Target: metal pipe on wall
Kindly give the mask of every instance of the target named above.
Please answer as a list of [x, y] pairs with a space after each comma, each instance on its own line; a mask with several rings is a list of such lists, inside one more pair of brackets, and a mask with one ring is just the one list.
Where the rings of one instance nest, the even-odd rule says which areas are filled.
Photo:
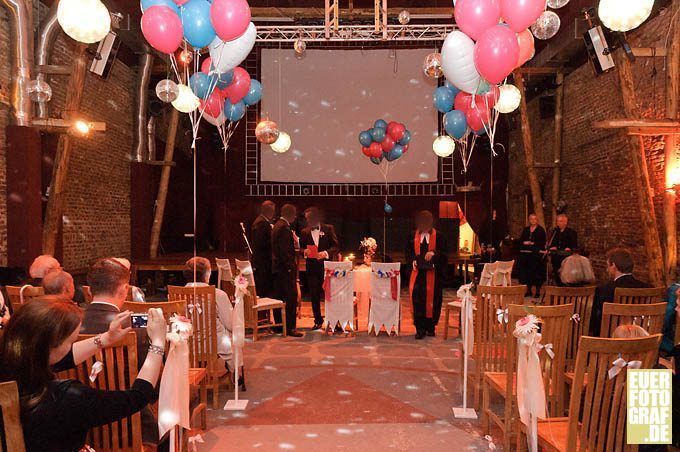
[[147, 152], [148, 150], [147, 159], [148, 161], [152, 161], [156, 160], [156, 145], [155, 141], [156, 123], [157, 117], [153, 115], [150, 115], [147, 125]]
[[27, 92], [27, 87], [30, 82], [34, 56], [33, 52], [34, 42], [32, 15], [32, 8], [29, 0], [2, 0], [10, 17], [10, 48], [12, 89], [11, 100], [15, 124], [21, 126], [30, 126], [32, 118], [32, 103]]
[[136, 110], [134, 119], [135, 135], [135, 145], [134, 160], [140, 162], [144, 160], [145, 151], [147, 150], [147, 129], [148, 85], [150, 80], [153, 62], [153, 55], [149, 52], [144, 52], [140, 57], [138, 73], [137, 98]]
[[[58, 2], [54, 2], [47, 15], [40, 25], [39, 34], [37, 42], [36, 57], [36, 65], [38, 66], [36, 80], [45, 81], [47, 75], [39, 71], [41, 66], [49, 65], [51, 58], [54, 44], [61, 31], [61, 28], [57, 20], [57, 12]], [[49, 118], [49, 107], [47, 102], [39, 102], [37, 108], [37, 116], [40, 118]]]

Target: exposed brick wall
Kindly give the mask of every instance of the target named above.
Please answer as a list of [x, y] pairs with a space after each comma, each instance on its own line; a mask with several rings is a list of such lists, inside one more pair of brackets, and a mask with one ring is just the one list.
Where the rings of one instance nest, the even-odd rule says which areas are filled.
[[[625, 117], [616, 69], [596, 78], [589, 64], [585, 64], [564, 78], [564, 98], [561, 189], [560, 198], [567, 203], [570, 223], [578, 232], [580, 244], [589, 250], [596, 272], [603, 279], [605, 267], [604, 254], [609, 247], [623, 245], [634, 251], [639, 277], [647, 278], [647, 259], [640, 227], [641, 215], [635, 186], [632, 180], [632, 162], [623, 132], [612, 130], [596, 130], [591, 127], [593, 121]], [[664, 58], [639, 58], [632, 64], [638, 102], [643, 118], [661, 118], [665, 116], [664, 94], [665, 90]], [[517, 237], [525, 223], [525, 194], [529, 188], [526, 178], [526, 169], [520, 130], [512, 132], [510, 151], [510, 228]], [[553, 161], [554, 119], [540, 119], [538, 97], [528, 104], [536, 162], [549, 163]], [[663, 138], [657, 138], [644, 140], [658, 223], [663, 244], [662, 200], [664, 187], [663, 168], [664, 159]], [[663, 47], [668, 29], [669, 13], [664, 12], [628, 35], [632, 47]], [[552, 169], [538, 169], [544, 199], [547, 221], [550, 226]], [[654, 64], [658, 73], [652, 77]]]
[[[133, 143], [133, 101], [136, 70], [116, 61], [107, 80], [88, 72], [81, 107], [82, 116], [88, 120], [106, 122], [108, 130], [104, 133], [91, 133], [89, 137], [75, 139], [66, 190], [63, 231], [63, 266], [74, 272], [81, 272], [95, 259], [102, 256], [130, 256], [130, 159]], [[0, 105], [0, 200], [0, 266], [6, 265], [6, 208], [4, 127], [7, 123], [9, 109], [7, 105]], [[3, 87], [9, 82], [9, 23], [4, 17], [0, 24], [0, 83]], [[50, 117], [60, 117], [65, 100], [68, 77], [51, 77], [49, 81], [53, 91], [53, 97], [50, 103]], [[70, 65], [74, 47], [74, 41], [62, 34], [55, 44], [51, 64]]]

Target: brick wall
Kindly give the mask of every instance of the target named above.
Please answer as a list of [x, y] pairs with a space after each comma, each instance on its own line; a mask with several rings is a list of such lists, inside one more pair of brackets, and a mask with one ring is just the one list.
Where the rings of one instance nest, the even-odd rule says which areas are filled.
[[[634, 251], [638, 276], [647, 279], [647, 259], [640, 227], [641, 214], [632, 174], [632, 163], [623, 132], [612, 130], [593, 130], [591, 125], [594, 121], [624, 117], [616, 69], [596, 78], [589, 64], [585, 64], [564, 78], [564, 96], [561, 190], [560, 198], [568, 204], [567, 212], [570, 218], [570, 225], [578, 231], [580, 244], [589, 250], [596, 272], [603, 279], [605, 270], [604, 254], [608, 248], [621, 245]], [[664, 118], [665, 71], [663, 58], [638, 58], [632, 66], [640, 109], [644, 118]], [[529, 189], [520, 130], [516, 129], [511, 135], [510, 156], [510, 230], [517, 237], [525, 223], [525, 194]], [[540, 119], [538, 97], [529, 102], [530, 121], [534, 143], [535, 161], [541, 163], [553, 162], [554, 119]], [[663, 171], [664, 155], [662, 137], [644, 140], [658, 223], [663, 244], [662, 200], [664, 187]], [[669, 16], [667, 10], [627, 36], [632, 47], [663, 47], [668, 30]], [[546, 211], [546, 222], [550, 225], [552, 169], [538, 169]], [[653, 77], [654, 65], [657, 73]]]
[[[63, 266], [74, 272], [81, 272], [95, 259], [102, 256], [130, 256], [130, 159], [133, 143], [133, 100], [136, 70], [116, 60], [107, 81], [88, 72], [81, 108], [82, 117], [92, 121], [104, 121], [107, 125], [106, 133], [92, 133], [89, 137], [75, 139], [66, 190], [63, 230]], [[0, 266], [6, 265], [6, 231], [5, 146], [4, 128], [7, 124], [9, 108], [3, 103], [0, 107], [0, 164]], [[9, 24], [3, 11], [0, 27], [0, 83], [4, 87], [9, 85]], [[65, 98], [68, 77], [52, 77], [49, 81], [53, 91], [53, 96], [50, 106], [50, 117], [60, 117]], [[51, 64], [70, 65], [74, 47], [74, 41], [62, 34], [55, 44]]]

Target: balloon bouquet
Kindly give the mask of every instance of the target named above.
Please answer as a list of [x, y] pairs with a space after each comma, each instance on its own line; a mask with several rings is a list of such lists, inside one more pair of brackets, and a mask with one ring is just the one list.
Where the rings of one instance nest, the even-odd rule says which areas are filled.
[[[143, 35], [153, 48], [169, 55], [172, 69], [178, 82], [165, 78], [156, 87], [157, 97], [166, 102], [171, 102], [176, 109], [191, 116], [194, 148], [200, 122], [203, 117], [210, 123], [217, 127], [225, 149], [238, 121], [245, 115], [246, 107], [258, 103], [262, 96], [262, 85], [256, 80], [252, 80], [246, 70], [239, 66], [252, 50], [256, 37], [256, 29], [251, 20], [250, 8], [246, 0], [141, 0], [142, 12], [141, 26]], [[181, 69], [178, 65], [174, 54], [180, 47], [184, 48], [180, 59], [186, 64]], [[200, 55], [206, 52], [210, 55], [199, 64]], [[193, 56], [189, 48], [193, 49]]]
[[393, 163], [405, 154], [408, 150], [411, 139], [411, 132], [407, 130], [404, 124], [393, 121], [388, 123], [382, 119], [377, 119], [372, 128], [361, 132], [358, 138], [361, 145], [363, 154], [370, 158], [371, 162], [378, 166], [379, 170], [384, 178], [386, 187], [384, 210], [389, 215], [392, 211], [392, 207], [387, 201], [387, 195], [388, 175]]
[[[553, 19], [549, 27], [543, 24], [542, 17], [558, 17], [553, 11], [546, 11], [546, 0], [456, 0], [454, 14], [459, 29], [450, 33], [443, 43], [441, 54], [441, 68], [446, 80], [445, 84], [436, 88], [433, 97], [434, 107], [444, 115], [444, 128], [447, 134], [458, 143], [463, 161], [465, 172], [477, 137], [486, 133], [490, 139], [492, 152], [494, 148], [494, 137], [499, 113], [510, 113], [519, 106], [521, 95], [515, 86], [506, 83], [506, 78], [516, 69], [531, 59], [534, 54], [534, 35], [541, 39], [547, 39], [555, 35], [559, 27], [559, 19], [556, 27]], [[568, 2], [561, 2], [561, 7]]]

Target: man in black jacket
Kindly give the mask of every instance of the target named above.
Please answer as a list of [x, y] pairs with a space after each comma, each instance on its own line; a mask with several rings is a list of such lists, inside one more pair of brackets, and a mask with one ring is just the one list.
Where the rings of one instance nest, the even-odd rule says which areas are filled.
[[[290, 204], [284, 204], [281, 209], [281, 216], [275, 224], [272, 230], [272, 267], [277, 298], [285, 302], [287, 335], [294, 337], [301, 337], [304, 335], [296, 331], [297, 282], [297, 259], [296, 248], [299, 248], [299, 240], [291, 229], [291, 223], [296, 219], [296, 207]], [[279, 310], [275, 310], [275, 321], [280, 324], [281, 318]]]
[[300, 247], [306, 259], [306, 277], [315, 319], [313, 329], [316, 330], [321, 328], [323, 324], [323, 317], [321, 313], [320, 302], [324, 276], [324, 261], [333, 259], [338, 252], [339, 246], [338, 241], [334, 227], [329, 224], [321, 223], [322, 215], [318, 208], [312, 207], [305, 210], [305, 216], [308, 226], [302, 230], [300, 238]]
[[553, 275], [557, 285], [561, 286], [563, 285], [560, 278], [560, 270], [562, 262], [575, 250], [578, 248], [578, 240], [576, 231], [568, 227], [568, 217], [564, 214], [559, 214], [556, 219], [557, 226], [553, 229], [549, 235], [548, 244], [549, 251], [551, 252], [551, 260]]
[[606, 256], [607, 260], [607, 270], [611, 280], [607, 284], [597, 287], [590, 324], [590, 331], [593, 336], [599, 336], [603, 304], [606, 302], [614, 302], [615, 288], [643, 288], [650, 287], [648, 284], [636, 279], [633, 275], [634, 262], [631, 253], [625, 249], [621, 248], [613, 248], [607, 252]]
[[260, 213], [251, 226], [252, 262], [254, 277], [258, 295], [262, 297], [273, 297], [272, 259], [271, 236], [276, 206], [272, 201], [267, 200], [262, 203], [260, 207]]

